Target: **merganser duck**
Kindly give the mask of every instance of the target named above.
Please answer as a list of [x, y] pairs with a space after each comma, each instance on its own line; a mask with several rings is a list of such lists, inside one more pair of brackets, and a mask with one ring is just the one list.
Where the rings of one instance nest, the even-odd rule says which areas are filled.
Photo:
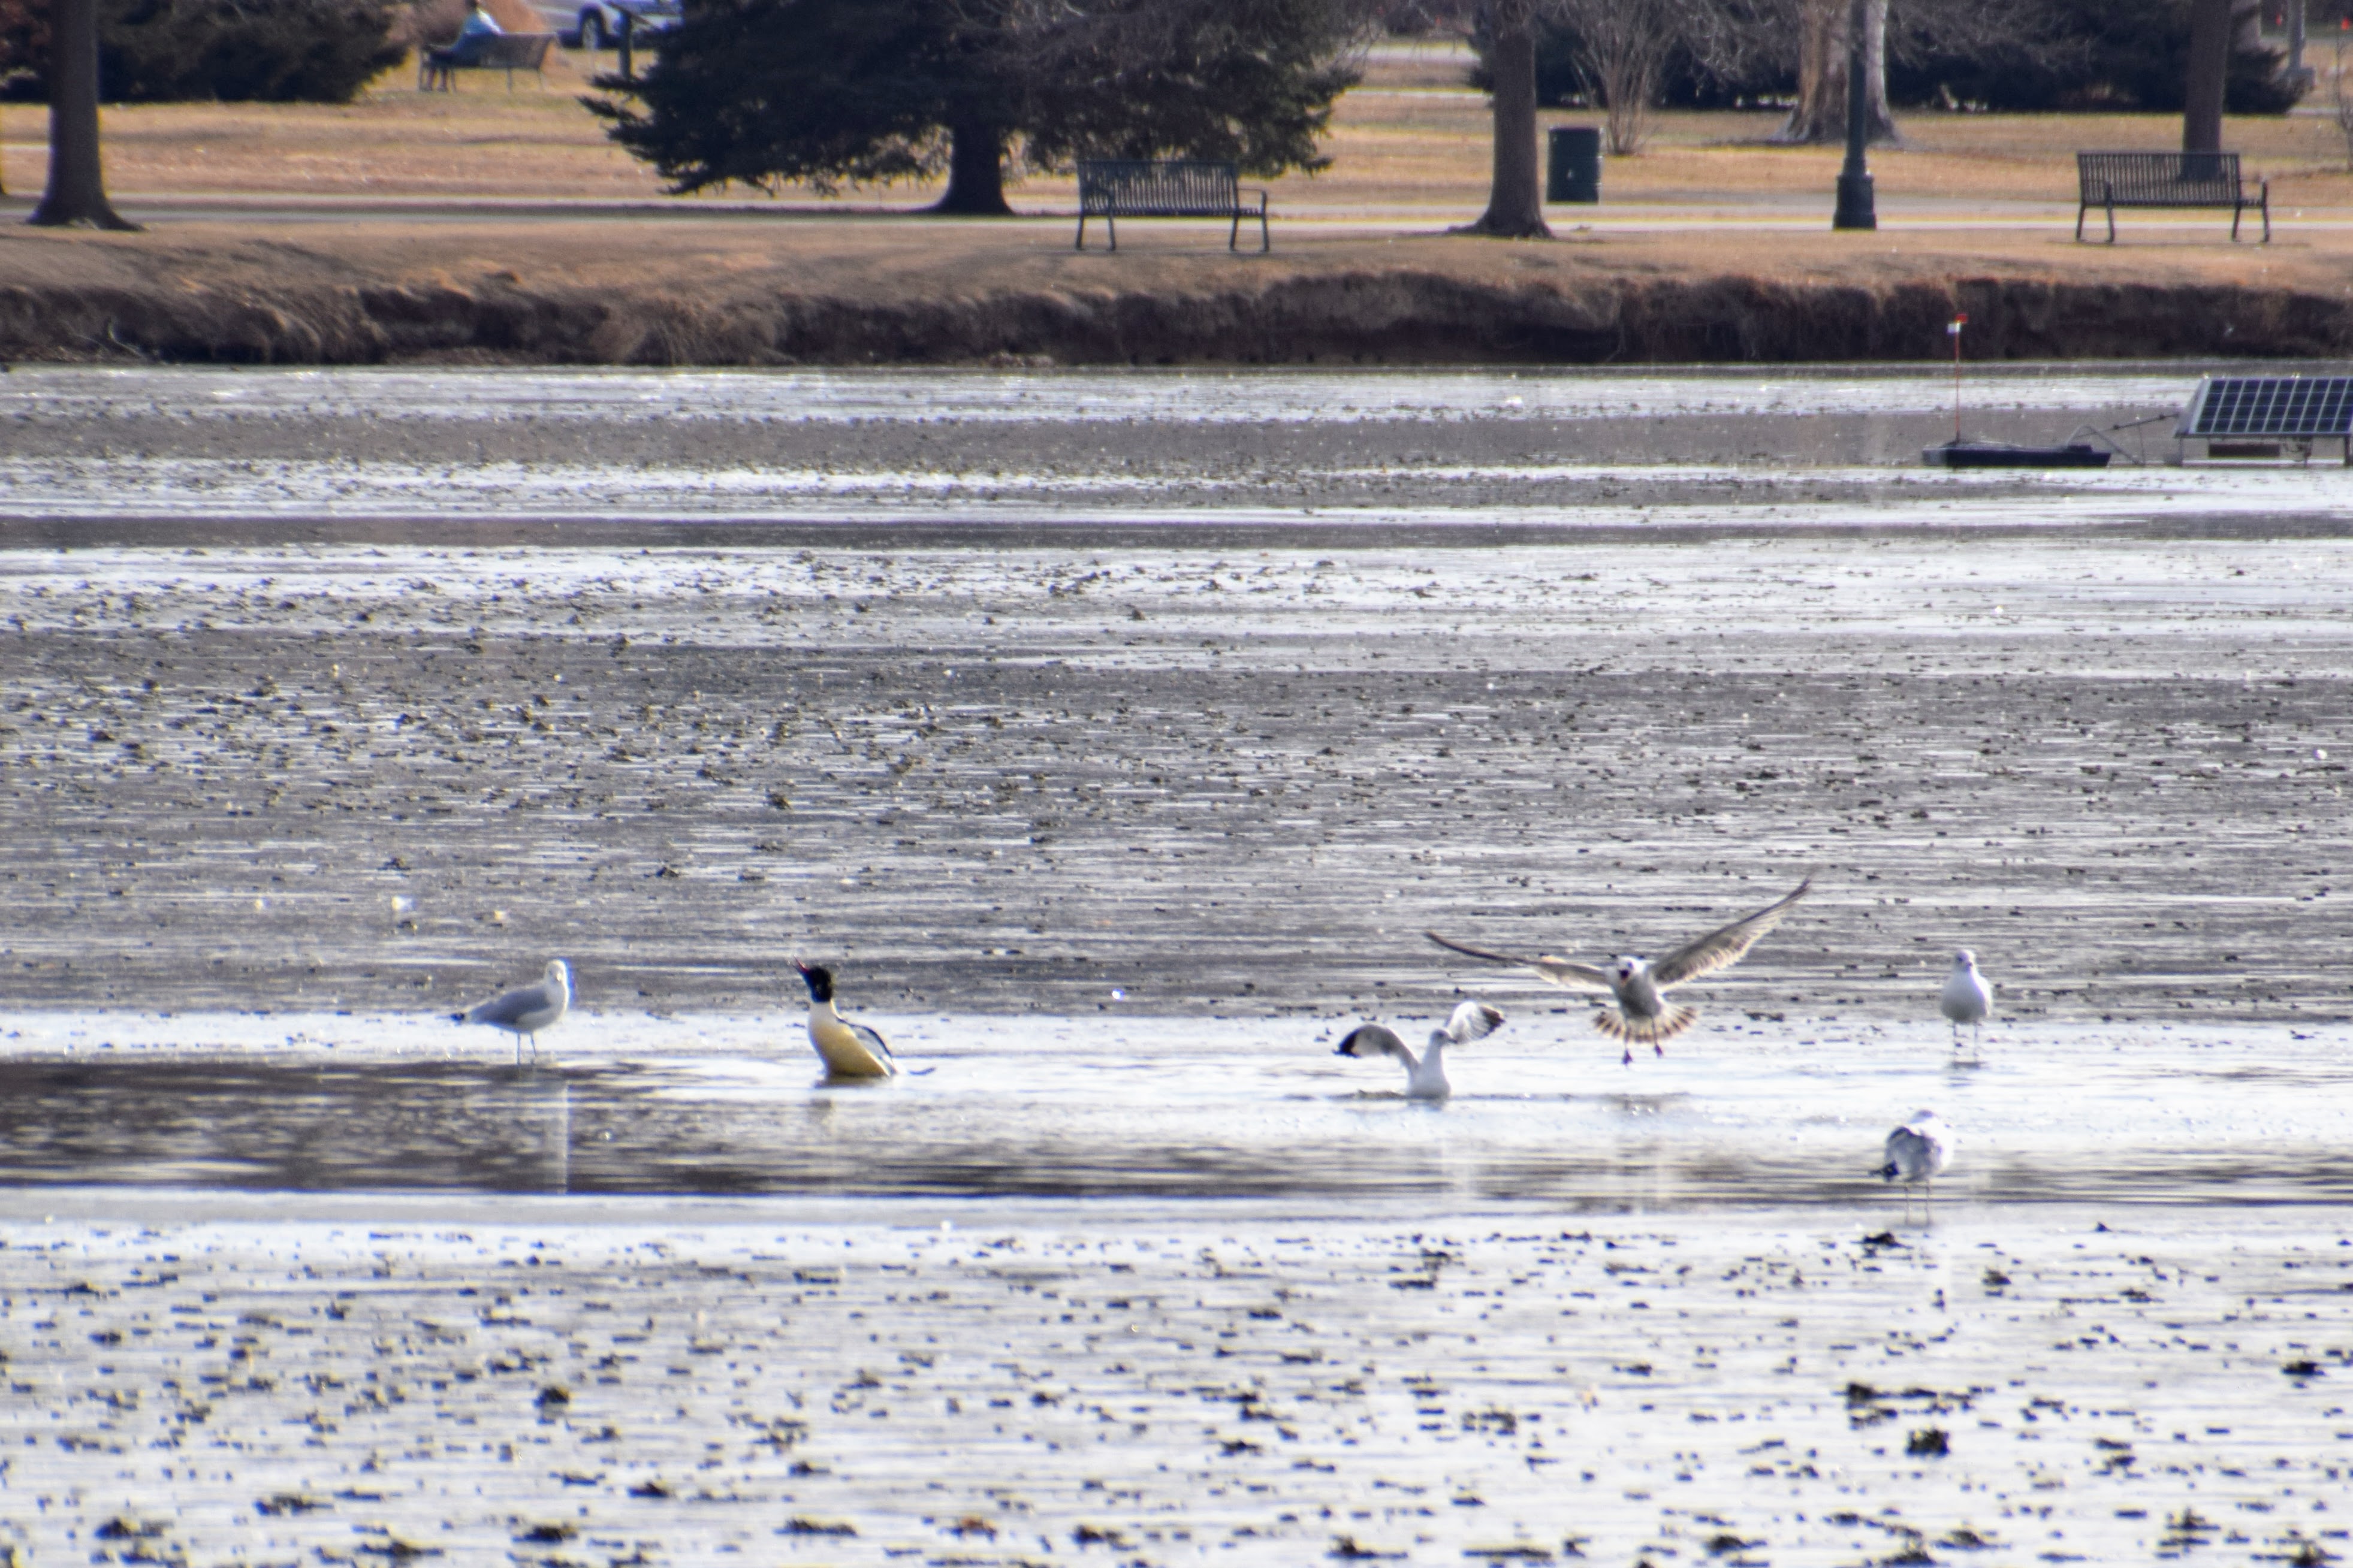
[[902, 1071], [882, 1037], [872, 1027], [841, 1018], [834, 1002], [833, 975], [828, 968], [795, 960], [795, 967], [806, 982], [811, 998], [807, 1028], [812, 1046], [825, 1063], [829, 1077], [847, 1079], [869, 1079], [896, 1077]]

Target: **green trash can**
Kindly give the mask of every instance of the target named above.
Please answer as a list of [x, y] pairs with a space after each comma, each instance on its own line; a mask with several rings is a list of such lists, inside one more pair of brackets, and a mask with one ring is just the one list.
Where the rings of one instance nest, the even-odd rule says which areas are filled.
[[1559, 127], [1549, 131], [1546, 200], [1555, 203], [1599, 203], [1600, 192], [1601, 131], [1597, 127]]

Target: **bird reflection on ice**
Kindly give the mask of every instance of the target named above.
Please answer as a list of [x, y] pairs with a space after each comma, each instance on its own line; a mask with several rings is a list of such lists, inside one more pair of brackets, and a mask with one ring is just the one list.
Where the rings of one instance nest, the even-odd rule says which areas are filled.
[[414, 1048], [427, 1026], [404, 1019], [317, 1019], [295, 1046], [243, 1015], [142, 1020], [51, 1015], [0, 1021], [0, 1180], [22, 1185], [181, 1185], [251, 1190], [972, 1196], [1322, 1197], [1532, 1204], [1599, 1210], [1883, 1202], [1869, 1173], [1888, 1125], [1931, 1101], [1970, 1132], [1971, 1158], [1937, 1187], [1955, 1205], [2070, 1201], [2342, 1201], [2353, 1193], [2346, 1109], [2322, 1093], [2347, 1043], [2337, 1031], [2063, 1026], [1996, 1030], [1980, 1064], [1957, 1070], [1941, 1025], [1699, 1029], [1683, 1057], [1645, 1065], [1643, 1093], [1630, 1093], [1608, 1049], [1563, 1019], [1482, 1046], [1442, 1109], [1362, 1092], [1362, 1077], [1295, 1023], [1218, 1021], [1219, 1050], [1201, 1050], [1201, 1021], [909, 1017], [882, 1020], [932, 1075], [848, 1089], [826, 1085], [758, 1019], [585, 1019], [563, 1061], [523, 1072]]

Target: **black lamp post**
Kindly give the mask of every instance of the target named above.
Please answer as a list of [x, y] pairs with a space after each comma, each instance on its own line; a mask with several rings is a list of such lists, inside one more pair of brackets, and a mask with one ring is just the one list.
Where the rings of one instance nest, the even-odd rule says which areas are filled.
[[1866, 146], [1869, 131], [1869, 108], [1865, 38], [1869, 0], [1852, 0], [1850, 14], [1847, 89], [1846, 156], [1838, 180], [1833, 230], [1876, 230], [1873, 178], [1866, 166]]

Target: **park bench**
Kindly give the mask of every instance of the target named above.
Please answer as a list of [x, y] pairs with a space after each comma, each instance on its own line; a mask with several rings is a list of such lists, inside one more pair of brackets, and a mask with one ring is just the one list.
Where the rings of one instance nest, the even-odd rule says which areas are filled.
[[1079, 163], [1080, 216], [1076, 248], [1083, 249], [1087, 219], [1101, 216], [1109, 229], [1110, 249], [1115, 251], [1117, 217], [1212, 217], [1230, 220], [1229, 250], [1238, 248], [1239, 223], [1254, 216], [1261, 225], [1261, 253], [1271, 249], [1266, 192], [1256, 190], [1257, 206], [1247, 206], [1238, 184], [1238, 166], [1229, 163], [1176, 161], [1092, 160]]
[[2239, 153], [2232, 153], [2078, 152], [2079, 211], [2074, 237], [2081, 242], [2084, 217], [2094, 205], [2106, 209], [2109, 244], [2116, 241], [2115, 212], [2119, 207], [2157, 208], [2229, 207], [2232, 212], [2232, 238], [2238, 240], [2242, 213], [2247, 205], [2257, 205], [2263, 217], [2264, 244], [2271, 239], [2267, 180], [2261, 182], [2257, 196], [2249, 198], [2241, 179]]
[[531, 69], [543, 80], [543, 61], [555, 38], [554, 33], [477, 34], [462, 36], [451, 45], [425, 50], [420, 60], [419, 89], [454, 90], [454, 72], [468, 68], [504, 68], [510, 92], [512, 89], [516, 70]]

